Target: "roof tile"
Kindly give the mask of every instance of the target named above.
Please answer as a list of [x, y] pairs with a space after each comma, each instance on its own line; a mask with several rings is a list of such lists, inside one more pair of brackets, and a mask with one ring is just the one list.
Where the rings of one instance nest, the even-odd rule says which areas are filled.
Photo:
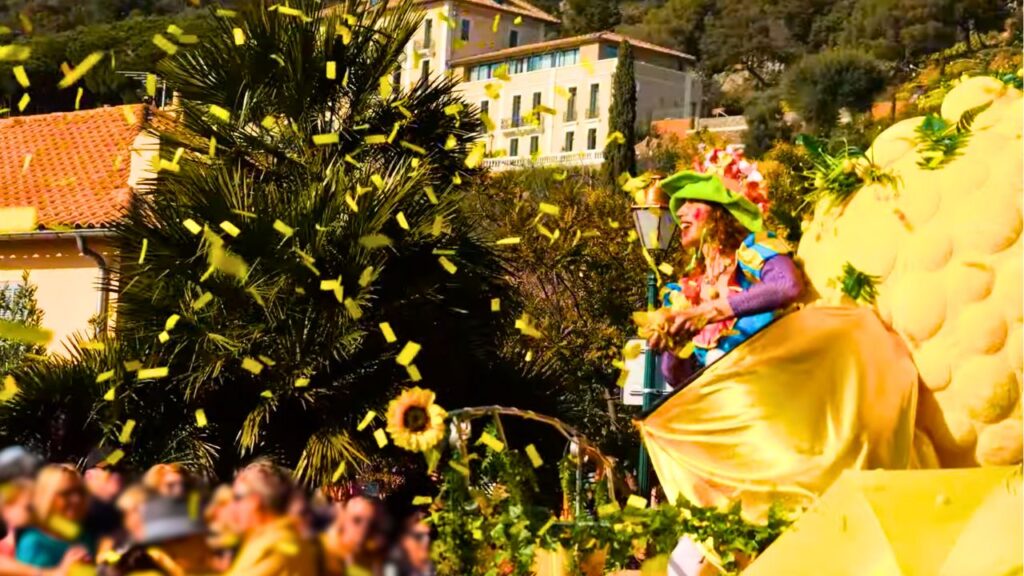
[[[16, 117], [0, 120], [0, 207], [37, 206], [39, 226], [43, 228], [84, 227], [102, 227], [117, 219], [130, 200], [131, 192], [128, 185], [131, 161], [131, 146], [141, 130], [143, 105], [129, 105], [72, 112]], [[135, 122], [128, 122], [129, 114], [135, 118]]]

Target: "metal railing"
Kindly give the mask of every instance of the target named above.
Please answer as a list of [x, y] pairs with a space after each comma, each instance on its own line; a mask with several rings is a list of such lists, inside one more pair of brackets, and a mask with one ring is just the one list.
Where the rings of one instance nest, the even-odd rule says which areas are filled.
[[419, 39], [414, 39], [413, 46], [415, 51], [420, 52], [432, 52], [434, 48], [434, 43], [432, 39], [429, 40], [421, 38], [417, 38]]
[[505, 157], [484, 159], [483, 165], [491, 170], [500, 171], [526, 168], [536, 166], [589, 166], [598, 165], [603, 162], [603, 150], [555, 154], [540, 156], [535, 160], [530, 157]]
[[598, 108], [588, 107], [586, 115], [587, 119], [594, 119], [600, 117], [600, 111]]

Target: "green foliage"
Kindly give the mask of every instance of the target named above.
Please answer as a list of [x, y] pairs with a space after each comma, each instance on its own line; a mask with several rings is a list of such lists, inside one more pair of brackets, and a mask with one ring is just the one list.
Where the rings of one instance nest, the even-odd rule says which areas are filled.
[[[30, 326], [40, 326], [43, 318], [43, 311], [38, 308], [35, 296], [37, 287], [30, 282], [29, 273], [25, 270], [20, 284], [9, 283], [5, 285], [0, 284], [0, 319]], [[41, 355], [45, 350], [40, 346], [0, 338], [0, 378], [21, 364], [27, 354]]]
[[[0, 0], [0, 23], [20, 32], [35, 34], [44, 34], [72, 30], [79, 27], [100, 23], [107, 23], [129, 17], [144, 15], [150, 16], [175, 14], [184, 10], [190, 3], [186, 0]], [[30, 23], [31, 31], [25, 31], [22, 24], [21, 15]]]
[[562, 16], [564, 33], [568, 35], [577, 35], [609, 30], [613, 29], [621, 20], [621, 14], [619, 8], [619, 0], [565, 0]]
[[[606, 570], [623, 569], [641, 552], [648, 558], [670, 553], [685, 534], [700, 542], [711, 541], [726, 569], [737, 570], [740, 556], [749, 559], [765, 549], [790, 523], [777, 508], [772, 508], [766, 525], [751, 525], [743, 519], [738, 505], [725, 510], [695, 506], [684, 500], [651, 508], [621, 506], [622, 495], [611, 501], [606, 483], [611, 479], [605, 474], [596, 479], [588, 475], [583, 489], [591, 495], [579, 516], [565, 516], [536, 503], [536, 476], [529, 460], [519, 450], [507, 448], [499, 453], [487, 449], [486, 453], [468, 451], [461, 445], [449, 456], [470, 470], [468, 476], [452, 467], [444, 466], [442, 487], [432, 506], [432, 523], [437, 527], [439, 538], [434, 544], [433, 554], [439, 573], [487, 576], [502, 574], [525, 576], [531, 574], [535, 555], [541, 549], [551, 550], [561, 548], [567, 551], [575, 573], [582, 573], [581, 566], [602, 558]], [[573, 485], [577, 462], [569, 456], [559, 466], [564, 485]]]
[[837, 50], [806, 56], [787, 70], [782, 83], [785, 100], [816, 133], [828, 135], [836, 125], [841, 111], [845, 109], [852, 113], [861, 113], [869, 110], [875, 98], [885, 87], [888, 75], [879, 61], [864, 53], [848, 50]]
[[645, 15], [640, 23], [620, 28], [623, 33], [660, 45], [676, 49], [692, 55], [701, 61], [701, 39], [704, 33], [704, 22], [714, 3], [713, 0], [667, 0], [660, 6], [642, 11]]
[[843, 293], [854, 301], [863, 302], [870, 305], [875, 303], [877, 296], [877, 290], [876, 283], [880, 277], [867, 274], [857, 269], [847, 261], [843, 268], [843, 275], [836, 281], [841, 288]]
[[844, 146], [836, 153], [831, 153], [823, 143], [810, 136], [803, 134], [797, 137], [797, 143], [805, 149], [812, 167], [804, 173], [811, 183], [810, 200], [815, 203], [826, 199], [836, 206], [842, 205], [855, 192], [867, 183], [876, 182], [889, 186], [895, 190], [898, 184], [896, 177], [880, 168], [869, 159], [861, 149], [850, 146]]
[[930, 170], [938, 169], [956, 157], [969, 140], [971, 133], [971, 126], [976, 116], [988, 108], [992, 103], [987, 103], [967, 110], [962, 113], [957, 123], [951, 124], [937, 114], [929, 114], [922, 121], [921, 125], [915, 129], [918, 143], [918, 150], [921, 157], [917, 163], [921, 167]]
[[[528, 349], [533, 355], [529, 369], [551, 373], [549, 393], [559, 400], [558, 412], [609, 452], [631, 454], [637, 440], [626, 415], [615, 411], [619, 389], [615, 385], [618, 375], [611, 362], [620, 358], [622, 345], [633, 333], [631, 313], [643, 306], [644, 265], [629, 216], [630, 199], [620, 191], [608, 191], [595, 172], [536, 169], [495, 174], [481, 185], [480, 191], [466, 198], [468, 212], [481, 224], [481, 232], [492, 238], [521, 237], [519, 244], [500, 247], [507, 263], [507, 275], [520, 301], [516, 310], [507, 310], [509, 303], [502, 301], [502, 309], [516, 317], [526, 312], [544, 336], [539, 339], [520, 336], [507, 342], [505, 355], [522, 358]], [[541, 201], [559, 207], [558, 217], [538, 212]]]
[[804, 50], [790, 29], [791, 20], [787, 19], [788, 14], [779, 9], [782, 4], [765, 2], [752, 2], [745, 0], [716, 0], [705, 22], [705, 31], [700, 43], [703, 66], [713, 73], [736, 70], [741, 70], [752, 76], [760, 88], [774, 84], [777, 74], [784, 65], [792, 61]]
[[746, 154], [751, 157], [759, 157], [763, 155], [777, 143], [789, 141], [792, 136], [792, 129], [786, 121], [777, 92], [769, 91], [753, 99], [747, 103], [744, 113], [747, 124], [747, 130], [743, 135]]
[[620, 142], [615, 140], [609, 141], [604, 150], [604, 161], [602, 168], [605, 180], [612, 189], [618, 186], [619, 175], [636, 173], [636, 117], [637, 95], [633, 50], [629, 42], [623, 41], [619, 46], [617, 66], [613, 79], [613, 96], [610, 110], [609, 133], [621, 133], [624, 140]]
[[767, 197], [771, 199], [767, 221], [780, 237], [795, 245], [802, 235], [802, 223], [814, 206], [807, 200], [808, 183], [805, 174], [813, 168], [809, 157], [802, 147], [786, 143], [778, 143], [768, 152], [758, 164], [758, 170], [764, 175]]
[[[62, 76], [61, 63], [77, 64], [89, 54], [98, 51], [106, 53], [104, 60], [92, 69], [80, 85], [84, 89], [80, 104], [82, 108], [140, 102], [145, 94], [143, 82], [128, 77], [118, 71], [151, 72], [165, 53], [151, 42], [155, 33], [166, 33], [167, 27], [173, 23], [189, 33], [204, 38], [212, 31], [212, 23], [206, 15], [192, 15], [185, 17], [139, 17], [111, 23], [96, 24], [61, 33], [36, 35], [20, 40], [32, 49], [32, 55], [24, 65], [31, 83], [30, 92], [32, 99], [25, 113], [43, 113], [74, 110], [77, 92], [74, 88], [60, 90], [57, 86]], [[14, 108], [24, 91], [15, 81], [12, 70], [19, 62], [0, 62], [0, 108]]]

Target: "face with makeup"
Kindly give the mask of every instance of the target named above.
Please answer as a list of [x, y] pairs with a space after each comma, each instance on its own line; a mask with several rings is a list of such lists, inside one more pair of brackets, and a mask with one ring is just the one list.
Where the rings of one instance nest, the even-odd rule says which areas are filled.
[[696, 201], [687, 201], [680, 206], [676, 213], [679, 224], [680, 241], [683, 248], [690, 249], [699, 246], [702, 238], [708, 228], [712, 207], [707, 203]]

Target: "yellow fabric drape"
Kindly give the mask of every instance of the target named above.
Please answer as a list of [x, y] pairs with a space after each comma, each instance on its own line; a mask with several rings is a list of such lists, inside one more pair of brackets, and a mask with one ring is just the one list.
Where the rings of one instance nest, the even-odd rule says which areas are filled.
[[638, 425], [662, 487], [671, 502], [681, 495], [696, 504], [722, 506], [741, 500], [746, 518], [762, 522], [773, 501], [787, 508], [809, 506], [845, 469], [903, 469], [911, 467], [918, 377], [909, 353], [899, 337], [888, 331], [872, 311], [864, 308], [809, 307], [785, 316], [706, 369], [698, 379], [666, 401]]

